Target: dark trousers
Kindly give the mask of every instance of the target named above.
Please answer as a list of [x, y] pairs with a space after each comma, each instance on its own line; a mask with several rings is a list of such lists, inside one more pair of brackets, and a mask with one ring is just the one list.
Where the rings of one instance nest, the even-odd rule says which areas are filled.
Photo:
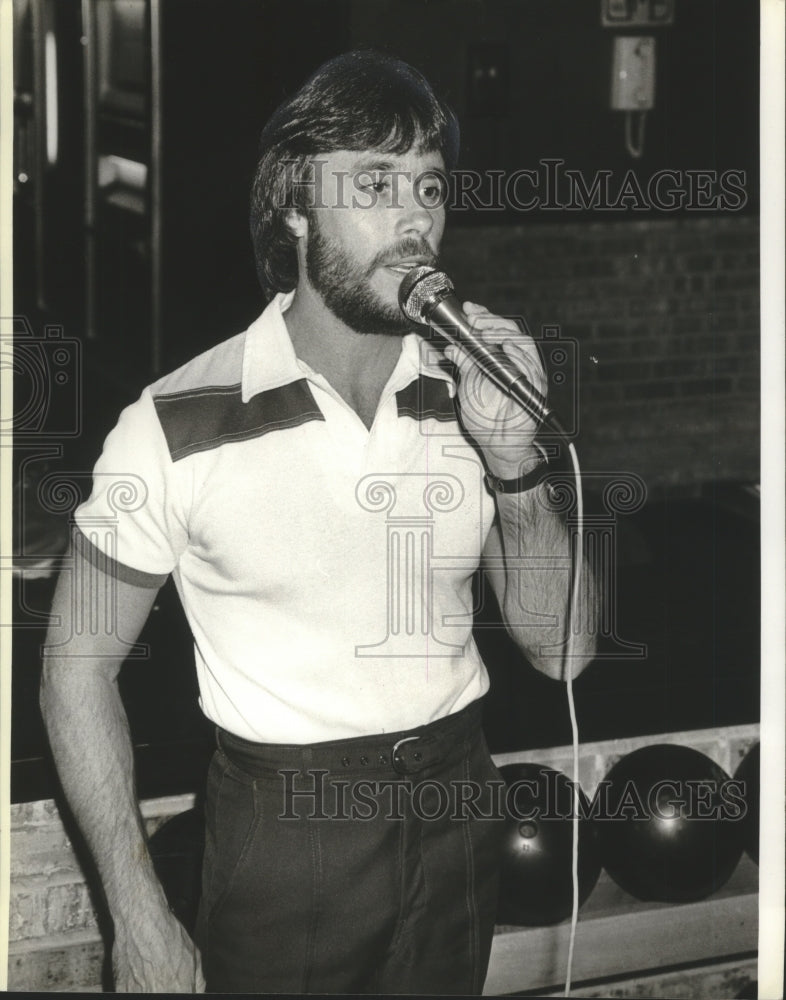
[[250, 743], [219, 730], [208, 782], [203, 892], [197, 930], [209, 992], [402, 993], [480, 994], [486, 973], [496, 911], [501, 823], [494, 805], [502, 783], [481, 734], [479, 702], [458, 713], [411, 732], [290, 747]]

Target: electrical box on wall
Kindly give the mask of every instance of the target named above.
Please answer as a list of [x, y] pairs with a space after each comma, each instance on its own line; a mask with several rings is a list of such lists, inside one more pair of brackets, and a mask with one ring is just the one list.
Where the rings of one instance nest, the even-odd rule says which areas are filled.
[[477, 43], [469, 46], [467, 64], [468, 77], [467, 98], [467, 110], [469, 114], [481, 116], [502, 116], [508, 112], [510, 80], [510, 52], [507, 43]]
[[674, 0], [602, 0], [601, 7], [601, 22], [604, 27], [664, 26], [672, 24], [674, 20]]
[[655, 92], [655, 38], [648, 36], [619, 36], [614, 38], [613, 61], [610, 104], [613, 110], [634, 110], [645, 111], [653, 108]]

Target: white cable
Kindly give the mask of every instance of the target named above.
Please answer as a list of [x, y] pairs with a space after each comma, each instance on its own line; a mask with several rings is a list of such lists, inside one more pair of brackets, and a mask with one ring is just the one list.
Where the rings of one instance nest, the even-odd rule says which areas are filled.
[[573, 465], [577, 499], [576, 551], [573, 566], [573, 583], [570, 604], [567, 641], [563, 660], [572, 733], [574, 810], [572, 820], [572, 877], [573, 899], [564, 997], [569, 997], [570, 993], [575, 940], [577, 925], [579, 901], [578, 863], [580, 790], [579, 777], [579, 737], [574, 698], [572, 669], [575, 639], [581, 622], [579, 611], [583, 570], [583, 542], [584, 526], [583, 498], [580, 468], [574, 445], [570, 442], [568, 449]]

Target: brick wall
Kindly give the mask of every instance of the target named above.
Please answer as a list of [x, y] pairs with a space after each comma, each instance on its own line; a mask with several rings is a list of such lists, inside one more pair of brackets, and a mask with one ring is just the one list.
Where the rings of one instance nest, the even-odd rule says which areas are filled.
[[[104, 948], [93, 892], [86, 881], [82, 866], [53, 800], [43, 800], [11, 805], [11, 884], [10, 888], [8, 989], [12, 991], [99, 991], [106, 974]], [[141, 807], [148, 834], [152, 834], [167, 819], [193, 806], [193, 796], [182, 795], [144, 801]]]
[[[631, 221], [529, 223], [519, 226], [449, 227], [442, 259], [461, 296], [478, 301], [500, 314], [524, 316], [532, 336], [539, 337], [542, 325], [559, 325], [561, 338], [577, 341], [578, 447], [584, 470], [634, 472], [644, 479], [651, 494], [674, 488], [690, 494], [707, 481], [758, 480], [759, 388], [759, 220], [749, 215]], [[572, 421], [570, 391], [552, 381], [550, 393], [556, 411]]]

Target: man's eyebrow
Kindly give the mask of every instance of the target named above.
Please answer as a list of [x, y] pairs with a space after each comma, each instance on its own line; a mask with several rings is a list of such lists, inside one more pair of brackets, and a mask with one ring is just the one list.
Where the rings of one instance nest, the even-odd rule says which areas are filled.
[[396, 164], [389, 160], [382, 159], [375, 157], [369, 157], [355, 162], [352, 166], [352, 172], [392, 171], [397, 169]]
[[[403, 174], [409, 174], [410, 172], [400, 165], [390, 160], [374, 157], [369, 157], [359, 160], [352, 164], [351, 173], [396, 172]], [[420, 176], [432, 174], [436, 174], [445, 175], [445, 168], [436, 162], [432, 165], [428, 165], [420, 172]]]

